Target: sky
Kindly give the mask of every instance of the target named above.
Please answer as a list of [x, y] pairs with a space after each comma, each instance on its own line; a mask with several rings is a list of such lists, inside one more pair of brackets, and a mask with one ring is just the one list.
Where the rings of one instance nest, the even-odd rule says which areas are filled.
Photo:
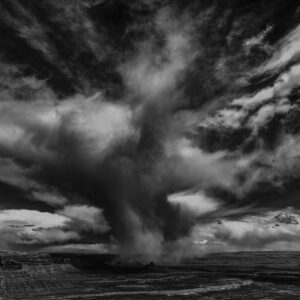
[[[122, 0], [78, 1], [3, 0], [0, 5], [0, 249], [5, 250], [32, 251], [72, 251], [117, 252], [124, 256], [138, 255], [153, 260], [199, 255], [212, 251], [269, 250], [298, 250], [300, 225], [292, 219], [300, 219], [299, 193], [300, 165], [299, 155], [300, 145], [299, 59], [300, 45], [299, 4], [295, 1], [278, 0], [256, 1], [174, 1], [160, 0], [126, 1]], [[284, 211], [286, 218], [275, 218]]]

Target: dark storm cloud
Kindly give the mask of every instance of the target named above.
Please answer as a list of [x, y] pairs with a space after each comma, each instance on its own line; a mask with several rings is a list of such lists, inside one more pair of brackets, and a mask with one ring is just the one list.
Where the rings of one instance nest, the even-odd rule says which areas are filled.
[[[157, 13], [155, 22], [157, 29], [164, 38], [164, 45], [156, 47], [152, 37], [139, 46], [137, 55], [119, 67], [128, 91], [121, 102], [116, 103], [108, 102], [100, 93], [90, 98], [77, 96], [58, 103], [56, 99], [28, 101], [30, 102], [2, 101], [0, 106], [1, 122], [1, 136], [0, 151], [3, 156], [11, 159], [19, 168], [15, 171], [10, 166], [10, 173], [15, 172], [13, 180], [24, 181], [23, 188], [26, 192], [30, 192], [35, 199], [54, 205], [63, 205], [69, 200], [80, 199], [91, 202], [104, 209], [104, 215], [111, 227], [112, 233], [125, 251], [143, 252], [147, 243], [148, 255], [158, 254], [164, 239], [174, 239], [187, 233], [191, 226], [190, 220], [181, 215], [179, 210], [167, 201], [168, 189], [178, 189], [177, 183], [181, 186], [181, 170], [176, 166], [177, 156], [181, 155], [181, 143], [177, 133], [173, 127], [173, 114], [178, 104], [180, 89], [177, 93], [177, 83], [194, 57], [194, 50], [190, 44], [190, 32], [193, 28], [187, 23], [171, 19], [172, 13], [168, 8]], [[189, 150], [190, 146], [188, 142], [183, 144], [183, 161], [186, 154], [190, 156]], [[193, 170], [183, 185], [188, 185], [195, 181], [192, 177], [197, 171]], [[154, 52], [146, 54], [144, 50], [147, 44]], [[67, 207], [60, 212], [64, 214], [75, 210]], [[176, 149], [165, 152], [165, 147], [172, 148], [173, 143]], [[209, 182], [209, 176], [199, 175], [200, 180], [207, 177]], [[174, 178], [168, 178], [169, 171], [173, 173]], [[207, 164], [203, 162], [196, 167], [200, 169], [202, 164]]]
[[[3, 50], [1, 78], [0, 127], [0, 179], [3, 184], [18, 188], [24, 199], [24, 207], [30, 201], [37, 201], [51, 207], [53, 217], [63, 221], [60, 225], [40, 226], [40, 230], [26, 229], [23, 240], [34, 245], [83, 241], [96, 235], [105, 239], [109, 234], [124, 254], [143, 254], [155, 259], [170, 249], [175, 252], [189, 243], [194, 224], [207, 222], [217, 216], [249, 212], [249, 207], [263, 205], [255, 199], [249, 205], [249, 196], [267, 181], [271, 188], [283, 187], [290, 177], [299, 178], [298, 153], [299, 144], [297, 134], [290, 134], [283, 128], [277, 142], [272, 147], [261, 131], [277, 116], [283, 121], [297, 105], [288, 97], [298, 86], [299, 66], [290, 66], [282, 72], [282, 65], [293, 59], [296, 54], [289, 35], [279, 40], [277, 24], [272, 24], [260, 6], [253, 10], [261, 13], [260, 19], [252, 12], [238, 13], [244, 5], [238, 1], [232, 6], [216, 0], [210, 5], [192, 1], [183, 7], [178, 3], [144, 1], [130, 4], [120, 1], [96, 1], [83, 6], [77, 2], [63, 1], [57, 4], [47, 1], [22, 3], [16, 1], [3, 1], [1, 26], [12, 35], [0, 38], [4, 42], [11, 40], [15, 47], [24, 46], [26, 51], [21, 56], [17, 49], [9, 56], [10, 45]], [[268, 73], [283, 75], [269, 86], [255, 85], [255, 79]], [[289, 40], [291, 56], [287, 59], [281, 45], [288, 45]], [[209, 146], [209, 138], [213, 131], [214, 147]], [[291, 27], [291, 23], [283, 25], [283, 32]], [[275, 17], [277, 12], [271, 9], [270, 16]], [[106, 15], [119, 17], [112, 21]], [[272, 63], [277, 60], [284, 62], [279, 65]], [[296, 29], [290, 35], [298, 35]], [[267, 205], [273, 207], [269, 199]]]

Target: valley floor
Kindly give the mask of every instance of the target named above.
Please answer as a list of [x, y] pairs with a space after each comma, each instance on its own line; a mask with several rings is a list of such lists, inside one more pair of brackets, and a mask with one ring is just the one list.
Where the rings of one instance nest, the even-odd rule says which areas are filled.
[[161, 266], [155, 266], [151, 269], [127, 272], [123, 270], [97, 271], [85, 271], [76, 269], [64, 261], [54, 262], [36, 257], [26, 259], [22, 257], [23, 270], [0, 270], [0, 299], [40, 299], [136, 299], [199, 299], [204, 300], [265, 299], [300, 299], [300, 254], [291, 252], [282, 253], [264, 252], [238, 253], [214, 254], [206, 257], [187, 261], [184, 265], [171, 267]]

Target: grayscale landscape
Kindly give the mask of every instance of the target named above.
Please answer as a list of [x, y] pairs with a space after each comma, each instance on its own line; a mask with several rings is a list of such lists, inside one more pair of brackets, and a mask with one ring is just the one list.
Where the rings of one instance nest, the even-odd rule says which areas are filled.
[[0, 300], [87, 299], [117, 299], [300, 300], [300, 0], [0, 0]]
[[[127, 265], [114, 262], [118, 258], [98, 255], [54, 254], [1, 253], [2, 259], [10, 259], [22, 263], [22, 270], [1, 270], [1, 287], [0, 291], [1, 299], [119, 299], [220, 299], [224, 300], [233, 299], [272, 299], [277, 300], [300, 299], [300, 254], [296, 252], [236, 252], [223, 254], [216, 253], [202, 258], [188, 260], [176, 265]], [[80, 260], [82, 267], [88, 267], [88, 262], [96, 262], [95, 269], [78, 269], [72, 265]]]

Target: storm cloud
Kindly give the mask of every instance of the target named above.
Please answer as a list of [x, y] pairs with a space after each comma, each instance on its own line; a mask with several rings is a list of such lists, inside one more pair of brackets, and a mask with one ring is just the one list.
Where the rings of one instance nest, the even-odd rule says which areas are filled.
[[[270, 12], [265, 14], [265, 3], [248, 6], [241, 0], [230, 2], [214, 1], [210, 3], [193, 1], [183, 4], [178, 1], [144, 1], [128, 3], [124, 1], [64, 1], [56, 4], [48, 1], [21, 3], [16, 0], [2, 3], [0, 27], [4, 34], [0, 39], [4, 46], [0, 54], [1, 67], [0, 76], [0, 164], [1, 216], [9, 214], [13, 226], [4, 225], [3, 240], [7, 244], [22, 244], [49, 245], [77, 243], [117, 245], [120, 253], [126, 256], [136, 254], [157, 260], [168, 251], [178, 258], [193, 242], [197, 228], [205, 229], [219, 218], [226, 217], [230, 220], [210, 235], [217, 240], [228, 241], [228, 245], [260, 240], [263, 245], [272, 241], [291, 240], [298, 230], [275, 232], [259, 228], [255, 219], [240, 236], [234, 224], [244, 224], [245, 218], [262, 208], [271, 211], [286, 208], [285, 197], [296, 207], [297, 183], [299, 179], [299, 109], [298, 92], [300, 75], [297, 50], [299, 30], [292, 10], [286, 10], [288, 21], [278, 20], [280, 9], [286, 5], [278, 0], [278, 6], [269, 4]], [[30, 213], [37, 218], [42, 215], [50, 218], [54, 224], [45, 226], [38, 221], [31, 227], [27, 226], [27, 217]], [[21, 214], [16, 220], [10, 216], [13, 212]]]

